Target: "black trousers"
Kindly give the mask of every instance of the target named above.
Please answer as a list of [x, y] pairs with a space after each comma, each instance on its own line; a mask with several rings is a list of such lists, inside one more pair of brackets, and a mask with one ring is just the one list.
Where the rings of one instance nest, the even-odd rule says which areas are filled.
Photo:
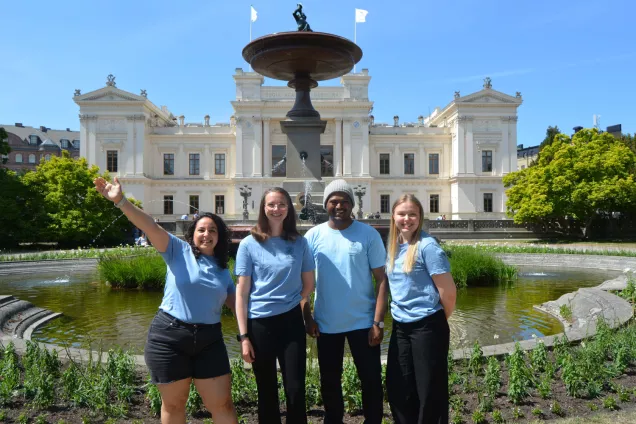
[[305, 397], [306, 347], [305, 327], [300, 305], [288, 312], [270, 317], [248, 320], [248, 334], [254, 350], [255, 360], [252, 365], [257, 385], [258, 397], [258, 415], [259, 423], [268, 424], [281, 424], [279, 405], [276, 359], [278, 359], [282, 374], [287, 406], [287, 423], [294, 424], [307, 424]]
[[449, 416], [448, 407], [448, 371], [447, 367], [450, 335], [449, 327], [443, 309], [414, 323], [401, 323], [394, 320], [388, 353], [386, 383], [389, 403], [395, 424], [423, 424], [448, 423]]
[[321, 378], [321, 390], [325, 411], [324, 424], [342, 424], [344, 415], [344, 404], [342, 392], [342, 382], [344, 347], [345, 337], [348, 342], [362, 387], [362, 399], [365, 424], [381, 424], [383, 416], [383, 395], [381, 369], [380, 346], [369, 347], [368, 337], [369, 329], [363, 329], [343, 333], [333, 334], [321, 333], [317, 340], [319, 365]]

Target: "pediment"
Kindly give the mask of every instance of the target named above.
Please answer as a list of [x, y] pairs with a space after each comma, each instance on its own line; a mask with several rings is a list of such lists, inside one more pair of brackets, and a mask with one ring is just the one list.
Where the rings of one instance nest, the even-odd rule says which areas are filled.
[[108, 86], [98, 90], [74, 97], [75, 102], [127, 102], [144, 102], [148, 99], [142, 96], [136, 95], [129, 92]]
[[454, 101], [457, 103], [480, 104], [486, 103], [495, 104], [504, 104], [517, 105], [521, 103], [522, 101], [521, 97], [514, 97], [498, 91], [490, 89], [485, 89], [478, 92], [459, 98]]

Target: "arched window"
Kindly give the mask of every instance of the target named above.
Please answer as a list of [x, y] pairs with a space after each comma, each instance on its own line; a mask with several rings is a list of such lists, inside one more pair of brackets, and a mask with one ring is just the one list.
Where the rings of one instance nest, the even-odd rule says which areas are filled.
[[22, 154], [18, 153], [15, 156], [15, 162], [18, 163], [22, 163], [23, 161], [23, 159]]
[[51, 157], [51, 156], [50, 154], [46, 154], [45, 156], [45, 160], [48, 161], [50, 161]]
[[36, 163], [36, 158], [35, 154], [29, 154], [29, 163], [34, 164]]

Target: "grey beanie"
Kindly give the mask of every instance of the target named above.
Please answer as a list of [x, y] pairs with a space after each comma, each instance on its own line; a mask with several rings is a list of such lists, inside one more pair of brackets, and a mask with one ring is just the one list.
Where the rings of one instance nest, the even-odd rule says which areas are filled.
[[354, 196], [352, 187], [343, 179], [334, 180], [325, 187], [323, 198], [323, 205], [326, 209], [328, 200], [330, 196], [337, 192], [346, 193], [344, 194], [348, 195], [351, 201], [352, 207], [355, 206]]

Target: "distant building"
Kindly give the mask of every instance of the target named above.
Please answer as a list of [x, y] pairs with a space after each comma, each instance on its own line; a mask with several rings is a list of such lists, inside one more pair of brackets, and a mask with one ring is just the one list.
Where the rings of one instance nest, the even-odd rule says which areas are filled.
[[524, 148], [522, 144], [517, 146], [517, 170], [524, 169], [528, 167], [537, 159], [539, 152], [539, 146], [535, 146], [529, 147]]
[[35, 170], [36, 166], [43, 160], [47, 160], [54, 156], [61, 156], [63, 150], [67, 150], [73, 158], [80, 158], [80, 135], [79, 131], [63, 130], [54, 130], [42, 126], [38, 128], [23, 125], [19, 122], [14, 125], [0, 125], [8, 134], [8, 141], [11, 151], [7, 157], [2, 159], [7, 159], [6, 163], [2, 166], [15, 171], [24, 169], [29, 170]]
[[[230, 100], [234, 113], [228, 123], [211, 124], [207, 115], [202, 123], [187, 123], [184, 116], [175, 116], [165, 107], [159, 107], [152, 103], [143, 89], [139, 95], [117, 88], [114, 76], [109, 76], [106, 86], [83, 94], [77, 89], [74, 101], [79, 106], [81, 154], [89, 163], [118, 176], [125, 185], [127, 194], [141, 201], [146, 211], [163, 220], [175, 219], [183, 214], [193, 214], [196, 208], [217, 213], [226, 218], [242, 218], [243, 201], [237, 189], [248, 185], [252, 190], [248, 210], [251, 219], [256, 217], [259, 198], [268, 187], [283, 185], [287, 180], [285, 163], [287, 136], [281, 130], [281, 122], [294, 103], [296, 93], [289, 87], [265, 86], [263, 75], [238, 69], [233, 76], [236, 88], [236, 98]], [[458, 92], [444, 108], [436, 108], [429, 117], [419, 116], [416, 122], [403, 122], [395, 115], [392, 123], [380, 124], [369, 114], [374, 104], [369, 97], [370, 74], [365, 68], [361, 72], [342, 76], [340, 86], [321, 86], [311, 91], [312, 103], [327, 123], [325, 132], [321, 135], [322, 183], [326, 184], [335, 178], [345, 178], [350, 184], [367, 188], [362, 200], [366, 211], [379, 211], [385, 218], [389, 216], [392, 203], [404, 193], [414, 193], [423, 201], [427, 217], [446, 215], [453, 219], [505, 219], [505, 193], [501, 177], [516, 170], [517, 109], [522, 103], [521, 94], [509, 95], [493, 89], [490, 78], [486, 78], [481, 90], [462, 96]], [[322, 184], [314, 184], [310, 192], [315, 199], [322, 195]], [[297, 200], [301, 192], [292, 192], [292, 198]], [[390, 82], [386, 82], [380, 89], [390, 89]]]

